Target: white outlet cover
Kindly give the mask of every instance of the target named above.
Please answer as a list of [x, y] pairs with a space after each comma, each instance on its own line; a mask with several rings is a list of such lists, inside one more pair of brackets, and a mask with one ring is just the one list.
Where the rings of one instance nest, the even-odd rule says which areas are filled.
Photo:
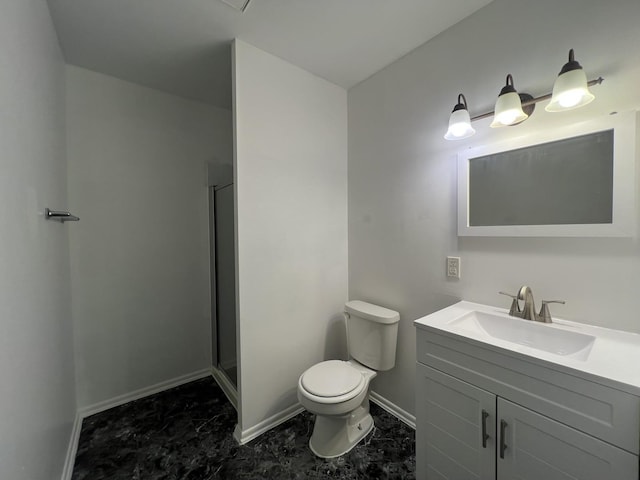
[[447, 257], [447, 277], [454, 278], [460, 278], [460, 257]]

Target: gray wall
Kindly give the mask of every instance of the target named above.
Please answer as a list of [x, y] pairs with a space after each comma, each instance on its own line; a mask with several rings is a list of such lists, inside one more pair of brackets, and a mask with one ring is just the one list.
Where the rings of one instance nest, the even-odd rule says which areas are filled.
[[63, 209], [67, 207], [64, 135], [64, 65], [46, 3], [41, 0], [7, 0], [2, 2], [0, 21], [0, 186], [0, 322], [2, 329], [0, 336], [0, 419], [0, 478], [15, 480], [49, 480], [60, 477], [75, 413], [73, 342], [70, 311], [68, 233], [76, 225], [48, 222], [43, 219], [44, 207]]
[[78, 407], [85, 408], [143, 388], [206, 368], [211, 365], [210, 330], [207, 163], [232, 163], [231, 115], [229, 111], [190, 101], [76, 67], [67, 67], [67, 105], [69, 188], [69, 202], [82, 220], [70, 234], [72, 307], [76, 341]]
[[[519, 136], [535, 135], [556, 126], [640, 107], [640, 40], [640, 3], [636, 0], [571, 0], [555, 1], [497, 0], [349, 91], [349, 254], [350, 298], [361, 298], [401, 311], [397, 367], [380, 375], [374, 382], [374, 390], [409, 412], [414, 412], [415, 331], [411, 321], [461, 299], [508, 307], [510, 301], [496, 293], [500, 290], [515, 291], [522, 283], [531, 285], [537, 298], [561, 298], [568, 304], [552, 308], [554, 315], [578, 321], [640, 332], [636, 302], [640, 284], [640, 248], [636, 239], [504, 238], [458, 238], [456, 234], [456, 155], [460, 150]], [[442, 138], [458, 92], [466, 95], [472, 115], [491, 110], [507, 73], [513, 74], [516, 88], [538, 96], [549, 92], [571, 47], [591, 79], [603, 75], [605, 83], [592, 89], [597, 98], [590, 106], [570, 112], [550, 114], [540, 104], [532, 117], [521, 126], [490, 130], [491, 119], [475, 122], [476, 136], [462, 142], [447, 142]], [[462, 258], [462, 279], [449, 281], [445, 275], [445, 256], [454, 254]]]
[[336, 333], [347, 291], [347, 91], [246, 43], [236, 40], [234, 56], [235, 101], [236, 188], [240, 374], [240, 437], [245, 440], [283, 413], [298, 406], [296, 392], [299, 375], [308, 367], [327, 358], [336, 358], [344, 341]]

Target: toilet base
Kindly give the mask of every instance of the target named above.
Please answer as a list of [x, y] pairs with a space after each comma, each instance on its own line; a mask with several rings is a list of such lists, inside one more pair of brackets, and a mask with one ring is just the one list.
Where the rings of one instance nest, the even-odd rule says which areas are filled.
[[315, 455], [321, 458], [333, 458], [341, 456], [348, 452], [353, 448], [368, 434], [372, 431], [374, 424], [373, 419], [369, 412], [369, 401], [367, 399], [354, 411], [347, 415], [335, 416], [316, 415], [315, 423], [313, 433], [309, 442], [309, 447]]

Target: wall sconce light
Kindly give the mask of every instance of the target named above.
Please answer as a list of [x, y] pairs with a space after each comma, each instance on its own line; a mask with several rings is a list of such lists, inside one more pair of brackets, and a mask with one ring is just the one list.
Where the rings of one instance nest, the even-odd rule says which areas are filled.
[[494, 118], [490, 126], [493, 128], [516, 125], [526, 120], [533, 112], [537, 103], [551, 99], [545, 110], [551, 112], [558, 112], [578, 108], [591, 102], [596, 97], [589, 91], [588, 86], [599, 85], [604, 81], [602, 77], [587, 82], [585, 73], [581, 66], [574, 58], [574, 52], [572, 48], [569, 52], [569, 60], [563, 67], [554, 84], [552, 93], [540, 96], [535, 98], [527, 93], [518, 93], [513, 84], [513, 78], [511, 74], [507, 75], [505, 85], [501, 90], [495, 106], [495, 110], [469, 118], [466, 100], [463, 94], [459, 94], [458, 101], [451, 114], [449, 122], [449, 128], [444, 138], [448, 140], [457, 140], [467, 138], [473, 135], [475, 131], [471, 126], [471, 122], [493, 116]]
[[468, 110], [465, 96], [462, 94], [458, 94], [458, 102], [455, 106], [451, 114], [449, 122], [449, 126], [444, 138], [448, 140], [465, 139], [475, 134], [475, 129], [472, 128], [470, 121], [470, 116]]
[[509, 73], [506, 78], [506, 84], [501, 90], [494, 109], [494, 119], [490, 126], [492, 128], [502, 127], [506, 126], [515, 125], [522, 122], [530, 116], [522, 110], [522, 99], [513, 86], [513, 77]]
[[554, 84], [551, 102], [545, 108], [546, 111], [553, 112], [578, 108], [587, 104], [594, 100], [594, 95], [589, 91], [587, 81], [586, 75], [582, 67], [574, 58], [574, 49], [569, 50], [569, 60], [562, 68], [559, 75]]

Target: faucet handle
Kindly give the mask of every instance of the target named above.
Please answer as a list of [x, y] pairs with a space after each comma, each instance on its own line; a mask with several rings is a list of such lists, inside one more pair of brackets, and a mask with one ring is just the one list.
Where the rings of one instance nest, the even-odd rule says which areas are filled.
[[539, 321], [546, 323], [552, 323], [552, 319], [548, 305], [550, 303], [554, 303], [565, 304], [566, 302], [562, 300], [542, 300], [542, 304], [541, 309], [539, 315]]
[[518, 296], [517, 295], [513, 295], [505, 292], [499, 291], [498, 293], [512, 298], [512, 301], [509, 313], [510, 316], [517, 316], [521, 312], [518, 300]]

